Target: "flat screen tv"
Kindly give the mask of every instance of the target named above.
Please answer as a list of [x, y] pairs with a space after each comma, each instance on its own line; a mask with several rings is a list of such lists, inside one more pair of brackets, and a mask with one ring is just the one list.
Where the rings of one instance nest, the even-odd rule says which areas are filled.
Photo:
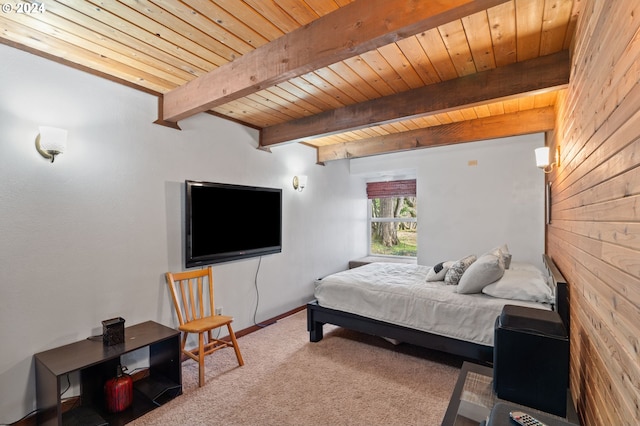
[[282, 189], [237, 185], [221, 183], [189, 181], [185, 182], [186, 189], [185, 228], [186, 255], [185, 266], [192, 267], [282, 252]]

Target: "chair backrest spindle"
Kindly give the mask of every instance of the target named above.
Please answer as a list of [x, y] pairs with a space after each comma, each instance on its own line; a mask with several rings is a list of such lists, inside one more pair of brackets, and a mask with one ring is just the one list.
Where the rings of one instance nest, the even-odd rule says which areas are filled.
[[[191, 316], [190, 320], [193, 320], [197, 318], [196, 313], [196, 302], [194, 298], [194, 285], [194, 281], [188, 279], [189, 289], [189, 303], [188, 301], [191, 311]], [[197, 284], [198, 282], [199, 281], [195, 281]]]
[[199, 295], [198, 300], [200, 312], [200, 318], [204, 317], [205, 315], [205, 310], [204, 297], [205, 289], [202, 278], [198, 278], [198, 283]]
[[211, 315], [215, 315], [214, 293], [213, 288], [213, 277], [214, 276], [210, 275], [209, 284], [210, 304], [209, 308], [211, 313]]

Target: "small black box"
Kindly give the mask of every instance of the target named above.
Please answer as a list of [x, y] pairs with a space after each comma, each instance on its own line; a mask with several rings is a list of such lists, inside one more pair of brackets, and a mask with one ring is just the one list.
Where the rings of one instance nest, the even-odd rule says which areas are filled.
[[107, 320], [102, 321], [103, 327], [103, 345], [108, 346], [124, 343], [124, 325], [125, 321], [122, 317], [118, 317]]
[[494, 389], [498, 398], [520, 404], [563, 417], [566, 415], [568, 380], [569, 352], [569, 340], [562, 320], [557, 312], [506, 304], [500, 316], [496, 318], [494, 346]]

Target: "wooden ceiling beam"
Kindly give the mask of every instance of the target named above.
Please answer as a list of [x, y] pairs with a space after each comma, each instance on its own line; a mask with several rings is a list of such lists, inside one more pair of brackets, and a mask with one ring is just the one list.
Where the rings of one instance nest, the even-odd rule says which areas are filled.
[[266, 147], [354, 130], [375, 125], [446, 112], [455, 109], [472, 107], [492, 101], [505, 100], [510, 98], [566, 88], [569, 82], [570, 70], [569, 51], [562, 51], [558, 53], [524, 61], [396, 94], [332, 110], [265, 128], [261, 131], [260, 145]]
[[534, 133], [550, 131], [555, 127], [555, 114], [554, 107], [545, 107], [519, 112], [494, 116], [431, 127], [366, 139], [317, 147], [318, 163], [342, 159], [348, 159], [395, 152], [484, 140]]
[[387, 0], [357, 0], [298, 29], [282, 36], [163, 95], [162, 121], [175, 122], [298, 76], [419, 33], [503, 3], [509, 0], [464, 0], [430, 1], [402, 0], [392, 2]]

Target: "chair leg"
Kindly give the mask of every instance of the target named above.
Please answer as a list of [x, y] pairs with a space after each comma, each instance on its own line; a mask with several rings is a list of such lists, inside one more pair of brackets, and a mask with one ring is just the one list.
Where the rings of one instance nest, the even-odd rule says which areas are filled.
[[185, 349], [187, 338], [188, 337], [188, 333], [184, 332], [182, 332], [181, 346], [181, 350], [184, 351]]
[[234, 333], [231, 325], [230, 322], [227, 326], [228, 330], [235, 352], [239, 365], [239, 366], [243, 366], [244, 362]]
[[181, 359], [185, 359], [183, 355], [187, 355], [186, 344], [188, 333], [186, 332], [182, 332], [181, 347]]
[[204, 361], [205, 352], [204, 349], [204, 332], [200, 333], [199, 334], [199, 354], [198, 352], [199, 358], [199, 387], [203, 386], [205, 381], [204, 366], [205, 368]]

